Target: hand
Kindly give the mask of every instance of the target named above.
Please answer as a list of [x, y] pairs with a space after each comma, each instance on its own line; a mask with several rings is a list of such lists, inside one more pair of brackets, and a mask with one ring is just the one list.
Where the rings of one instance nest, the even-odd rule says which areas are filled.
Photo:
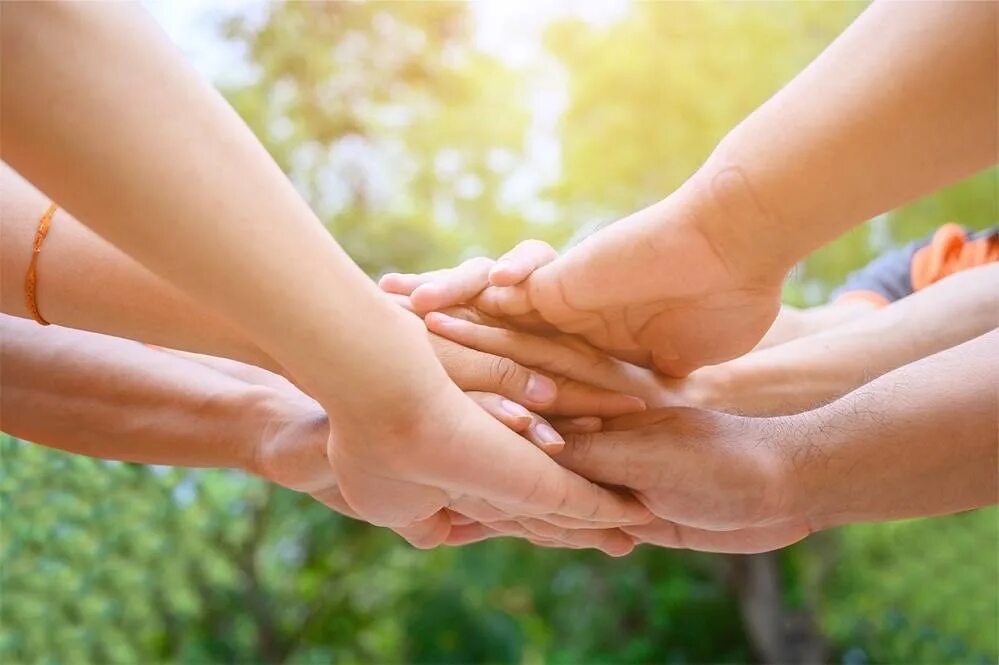
[[[539, 413], [555, 416], [584, 417], [614, 417], [645, 410], [645, 404], [640, 398], [579, 381], [555, 371], [549, 371], [543, 366], [527, 367], [503, 355], [486, 352], [460, 344], [432, 332], [430, 338], [432, 349], [445, 370], [458, 387], [466, 391], [482, 391], [500, 394]], [[430, 280], [428, 275], [388, 275], [382, 280], [383, 284], [395, 285], [394, 301], [408, 311], [416, 313], [408, 294], [415, 289], [415, 280]], [[478, 291], [486, 286], [487, 273], [469, 275], [463, 268], [470, 265], [467, 261], [445, 285], [462, 288], [476, 283]], [[461, 294], [446, 296], [447, 300], [461, 299]], [[428, 286], [437, 284], [427, 281]]]
[[410, 400], [395, 401], [391, 409], [373, 404], [366, 412], [364, 403], [331, 418], [338, 437], [330, 442], [329, 459], [340, 482], [340, 490], [350, 506], [367, 521], [384, 526], [420, 526], [424, 543], [440, 543], [448, 537], [452, 526], [442, 508], [452, 508], [475, 519], [480, 519], [473, 509], [493, 513], [498, 511], [512, 518], [537, 518], [561, 527], [607, 527], [646, 521], [648, 513], [632, 498], [602, 488], [562, 468], [534, 446], [528, 446], [494, 420], [454, 386], [442, 373], [435, 386], [429, 383], [430, 375]]
[[491, 284], [513, 284], [521, 282], [538, 268], [558, 257], [555, 250], [541, 241], [529, 240], [521, 243], [495, 262], [484, 258], [471, 259], [454, 268], [416, 274], [387, 273], [380, 281], [380, 286], [395, 296], [402, 305], [414, 311], [426, 311], [425, 322], [434, 339], [446, 339], [458, 344], [457, 349], [474, 350], [496, 359], [505, 359], [513, 368], [532, 367], [568, 381], [570, 386], [584, 386], [636, 397], [652, 407], [695, 405], [699, 392], [693, 380], [681, 382], [665, 378], [649, 369], [619, 360], [594, 347], [578, 336], [549, 331], [543, 333], [518, 330], [506, 319], [490, 316], [464, 302], [474, 299]]
[[[468, 277], [473, 269], [425, 276], [425, 281], [437, 281], [461, 271], [466, 277], [466, 288], [422, 286], [413, 291], [414, 305], [425, 311], [451, 305], [459, 295], [490, 315], [507, 317], [525, 326], [545, 324], [561, 331], [581, 335], [596, 346], [626, 360], [653, 366], [671, 376], [682, 378], [700, 366], [718, 363], [749, 351], [761, 339], [778, 312], [781, 280], [789, 267], [726, 232], [729, 227], [768, 228], [774, 224], [737, 171], [723, 170], [705, 184], [697, 176], [664, 200], [602, 230], [557, 259], [536, 251], [529, 259], [518, 258], [517, 269], [488, 280], [494, 285], [478, 294]], [[392, 276], [383, 281], [383, 288], [408, 285], [415, 281]], [[530, 274], [522, 283], [514, 287], [515, 279]]]
[[480, 391], [499, 394], [536, 412], [553, 416], [610, 418], [645, 410], [645, 404], [642, 399], [581, 381], [554, 371], [543, 365], [528, 366], [511, 358], [463, 345], [434, 330], [430, 335], [431, 345], [438, 359], [451, 379], [461, 389], [467, 391]]
[[807, 536], [812, 528], [803, 511], [793, 469], [800, 448], [785, 441], [781, 420], [745, 418], [684, 407], [649, 412], [608, 423], [603, 433], [568, 437], [566, 449], [555, 458], [559, 463], [599, 483], [630, 488], [658, 519], [646, 524], [622, 527], [624, 531], [641, 541], [663, 546], [726, 552], [759, 552], [783, 547]]
[[[279, 377], [265, 373], [252, 377], [256, 384], [271, 387], [272, 398], [261, 402], [266, 411], [259, 438], [254, 442], [254, 451], [248, 458], [247, 470], [281, 486], [308, 494], [331, 509], [352, 518], [361, 519], [343, 498], [332, 469], [327, 459], [327, 442], [331, 438], [328, 420], [319, 405]], [[626, 555], [634, 546], [633, 540], [616, 529], [562, 529], [537, 520], [525, 520], [522, 525], [497, 512], [498, 521], [484, 525], [456, 512], [448, 512], [453, 528], [447, 544], [459, 545], [491, 538], [511, 535], [523, 537], [538, 545], [565, 547], [592, 547], [614, 556]], [[548, 426], [543, 420], [530, 414], [511, 419], [504, 409], [503, 398], [485, 393], [475, 393], [468, 395], [495, 417], [517, 431], [521, 431], [536, 444], [543, 444], [537, 433], [540, 428]], [[421, 540], [422, 530], [403, 526], [394, 530], [416, 547], [437, 545]], [[239, 364], [219, 366], [220, 371], [235, 369], [243, 374]]]

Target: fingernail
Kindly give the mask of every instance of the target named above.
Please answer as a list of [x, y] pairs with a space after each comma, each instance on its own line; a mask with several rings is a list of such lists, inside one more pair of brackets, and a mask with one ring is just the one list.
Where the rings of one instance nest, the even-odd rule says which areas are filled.
[[549, 425], [545, 423], [538, 423], [535, 428], [535, 433], [539, 440], [547, 444], [558, 444], [560, 445], [565, 443], [564, 439]]
[[640, 398], [628, 395], [625, 400], [631, 404], [631, 408], [635, 411], [643, 411], [647, 409], [647, 405], [645, 401]]
[[543, 375], [532, 373], [528, 381], [526, 389], [526, 395], [531, 401], [539, 403], [547, 403], [555, 399], [557, 387], [553, 380]]
[[510, 400], [504, 399], [501, 402], [501, 408], [509, 414], [515, 417], [531, 417], [531, 413], [526, 408], [519, 404]]

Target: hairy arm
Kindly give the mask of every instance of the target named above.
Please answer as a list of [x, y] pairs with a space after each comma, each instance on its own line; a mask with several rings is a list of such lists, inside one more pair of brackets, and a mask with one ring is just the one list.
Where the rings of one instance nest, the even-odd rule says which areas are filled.
[[786, 431], [801, 509], [816, 529], [840, 524], [943, 514], [994, 504], [999, 498], [999, 384], [999, 329], [889, 373], [825, 407], [788, 418]]

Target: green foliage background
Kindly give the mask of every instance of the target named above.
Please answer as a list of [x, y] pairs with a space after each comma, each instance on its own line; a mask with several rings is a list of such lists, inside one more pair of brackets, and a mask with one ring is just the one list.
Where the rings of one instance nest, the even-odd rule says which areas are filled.
[[[593, 553], [538, 550], [515, 542], [491, 542], [456, 550], [412, 551], [391, 533], [349, 521], [300, 496], [230, 472], [188, 472], [74, 458], [5, 437], [0, 441], [2, 518], [0, 558], [0, 660], [5, 663], [736, 662], [754, 659], [733, 591], [733, 558], [645, 548], [620, 561]], [[467, 256], [502, 252], [524, 237], [540, 237], [558, 245], [666, 194], [694, 170], [724, 132], [808, 62], [863, 8], [857, 3], [636, 3], [610, 22], [558, 19], [547, 26], [539, 58], [514, 66], [477, 45], [472, 11], [461, 3], [296, 3], [267, 5], [262, 20], [228, 15], [219, 20], [220, 35], [244, 50], [249, 76], [225, 92], [350, 254], [372, 275], [392, 269], [418, 270], [453, 264]], [[813, 539], [780, 554], [786, 605], [814, 610], [837, 661], [994, 663], [999, 657], [998, 513], [992, 509], [940, 519], [854, 527]], [[803, 262], [788, 281], [785, 297], [794, 304], [817, 304], [850, 271], [890, 246], [920, 236], [951, 219], [978, 229], [997, 220], [996, 170], [991, 170], [857, 228]], [[555, 128], [538, 127], [537, 92], [564, 100]], [[536, 146], [555, 145], [559, 169], [536, 180]]]

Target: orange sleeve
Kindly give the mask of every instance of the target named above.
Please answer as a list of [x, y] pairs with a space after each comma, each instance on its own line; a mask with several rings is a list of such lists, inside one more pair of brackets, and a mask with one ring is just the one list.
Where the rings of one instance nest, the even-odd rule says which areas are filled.
[[954, 273], [999, 260], [999, 236], [994, 234], [970, 240], [962, 227], [953, 223], [948, 223], [937, 230], [930, 243], [918, 250], [913, 256], [911, 264], [911, 280], [914, 292], [920, 290]]

